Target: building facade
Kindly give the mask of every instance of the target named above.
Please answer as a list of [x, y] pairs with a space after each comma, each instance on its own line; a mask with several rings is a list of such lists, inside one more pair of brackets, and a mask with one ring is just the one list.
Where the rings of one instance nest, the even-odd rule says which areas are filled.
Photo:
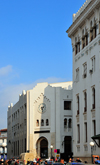
[[[71, 39], [72, 43], [73, 57], [73, 149], [74, 157], [80, 157], [84, 160], [90, 161], [91, 153], [91, 148], [90, 143], [92, 139], [90, 138], [96, 135], [100, 134], [100, 100], [99, 102], [100, 96], [100, 0], [87, 0], [79, 10], [76, 14], [73, 14], [73, 22], [72, 24], [67, 31], [68, 35]], [[100, 146], [95, 144], [93, 148], [93, 153], [99, 155], [100, 157]], [[96, 143], [100, 143], [100, 136], [97, 140], [96, 138]]]
[[0, 159], [2, 159], [6, 160], [7, 158], [7, 129], [1, 129], [0, 132]]
[[[34, 153], [34, 157], [38, 157], [45, 158], [51, 157], [51, 149], [50, 147], [52, 144], [53, 148], [52, 155], [55, 156], [54, 152], [54, 149], [58, 149], [58, 150], [62, 157], [65, 157], [64, 152], [68, 155], [72, 154], [72, 82], [66, 82], [62, 83], [55, 83], [51, 84], [45, 83], [39, 83], [32, 89], [25, 92], [24, 90], [20, 96], [19, 94], [19, 100], [15, 105], [11, 104], [8, 108], [7, 116], [8, 124], [8, 139], [7, 137], [8, 143], [8, 158], [12, 157], [16, 157], [25, 152], [30, 152]], [[69, 150], [66, 149], [69, 148]]]

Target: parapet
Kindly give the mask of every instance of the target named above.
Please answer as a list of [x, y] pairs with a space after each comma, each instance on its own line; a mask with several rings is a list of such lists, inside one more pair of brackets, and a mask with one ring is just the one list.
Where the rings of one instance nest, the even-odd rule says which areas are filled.
[[73, 15], [73, 23], [84, 10], [92, 0], [86, 0], [84, 4], [82, 6], [75, 15], [75, 12]]

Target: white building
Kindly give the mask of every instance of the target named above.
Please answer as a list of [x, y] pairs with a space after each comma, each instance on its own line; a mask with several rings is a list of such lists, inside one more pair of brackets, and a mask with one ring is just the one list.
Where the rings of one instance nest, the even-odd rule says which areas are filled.
[[[90, 161], [91, 153], [91, 148], [89, 143], [90, 143], [92, 139], [90, 138], [92, 137], [96, 138], [96, 143], [97, 141], [98, 146], [95, 144], [94, 148], [93, 153], [99, 155], [100, 157], [100, 134], [100, 121], [100, 0], [87, 0], [79, 10], [76, 14], [73, 14], [73, 22], [72, 24], [67, 31], [69, 37], [71, 38], [73, 51], [73, 149], [74, 157], [80, 157], [84, 160]], [[99, 136], [94, 136], [97, 135]]]
[[[55, 83], [51, 84], [45, 83], [38, 83], [32, 90], [24, 91], [23, 90], [22, 95], [19, 95], [19, 100], [15, 105], [11, 104], [8, 108], [7, 116], [8, 120], [8, 158], [15, 156], [16, 157], [23, 153], [27, 151], [32, 152], [34, 153], [34, 157], [38, 157], [47, 158], [51, 156], [51, 151], [50, 146], [53, 145], [53, 150], [58, 148], [60, 152], [62, 157], [66, 156], [63, 153], [66, 153], [67, 156], [71, 155], [72, 149], [72, 82], [65, 82], [63, 83]], [[53, 156], [55, 156], [53, 151], [52, 151]], [[66, 149], [69, 148], [69, 150]]]
[[0, 132], [0, 160], [2, 157], [5, 161], [7, 158], [7, 129], [1, 129]]

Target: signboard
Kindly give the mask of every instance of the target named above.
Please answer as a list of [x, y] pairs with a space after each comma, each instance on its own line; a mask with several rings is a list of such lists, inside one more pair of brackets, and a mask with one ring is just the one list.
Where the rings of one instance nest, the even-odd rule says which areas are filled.
[[54, 153], [57, 153], [57, 149], [54, 149]]

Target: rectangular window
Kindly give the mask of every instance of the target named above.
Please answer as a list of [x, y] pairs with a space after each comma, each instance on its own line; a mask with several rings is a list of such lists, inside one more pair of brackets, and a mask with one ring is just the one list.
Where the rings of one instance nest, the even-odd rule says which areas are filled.
[[76, 82], [80, 81], [79, 80], [79, 68], [77, 68], [76, 71]]
[[97, 121], [93, 120], [93, 136], [97, 135], [96, 134], [96, 122]]
[[80, 125], [78, 123], [77, 128], [77, 143], [80, 143]]
[[64, 101], [64, 110], [71, 110], [71, 101]]
[[95, 72], [95, 56], [92, 58], [91, 59], [92, 69], [92, 73]]
[[79, 95], [77, 95], [77, 115], [79, 115]]
[[87, 92], [85, 90], [84, 95], [84, 112], [87, 112]]
[[84, 123], [85, 135], [85, 142], [87, 142], [87, 123]]
[[86, 78], [87, 76], [87, 63], [84, 63], [83, 66], [83, 78]]

